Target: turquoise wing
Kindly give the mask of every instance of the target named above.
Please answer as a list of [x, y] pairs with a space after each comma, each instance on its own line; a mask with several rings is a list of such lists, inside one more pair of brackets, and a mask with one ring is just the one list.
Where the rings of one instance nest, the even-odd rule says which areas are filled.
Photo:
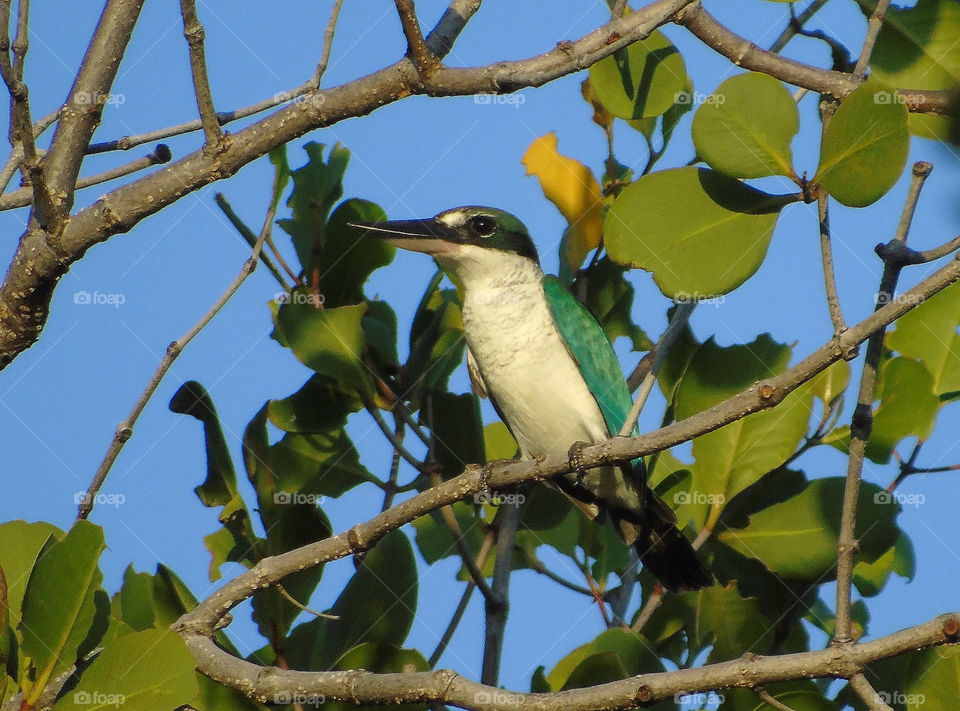
[[591, 313], [572, 295], [556, 276], [544, 276], [542, 284], [547, 303], [560, 333], [573, 357], [577, 362], [587, 384], [595, 398], [606, 422], [610, 436], [618, 433], [629, 414], [632, 404], [631, 396], [617, 357], [603, 330]]

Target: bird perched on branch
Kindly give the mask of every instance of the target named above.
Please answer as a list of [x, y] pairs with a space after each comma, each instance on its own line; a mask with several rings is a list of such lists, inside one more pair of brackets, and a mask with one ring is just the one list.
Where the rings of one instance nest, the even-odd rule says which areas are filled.
[[[556, 278], [543, 275], [534, 245], [524, 224], [509, 213], [489, 207], [469, 206], [447, 210], [430, 219], [360, 223], [352, 226], [398, 247], [431, 255], [460, 281], [464, 290], [462, 313], [471, 379], [479, 396], [489, 397], [518, 443], [522, 457], [531, 458], [571, 451], [571, 443], [599, 443], [618, 433], [629, 415], [632, 400], [616, 355], [599, 324]], [[695, 590], [714, 582], [679, 529], [674, 511], [647, 486], [643, 461], [587, 469], [555, 478], [552, 483], [592, 520], [608, 516], [624, 541], [634, 546], [643, 565], [667, 588], [674, 591]]]

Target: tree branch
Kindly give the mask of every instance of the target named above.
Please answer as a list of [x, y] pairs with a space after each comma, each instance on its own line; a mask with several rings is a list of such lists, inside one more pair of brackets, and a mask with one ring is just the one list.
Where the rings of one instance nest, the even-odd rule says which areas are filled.
[[324, 35], [323, 47], [321, 51], [321, 56], [319, 60], [311, 82], [313, 88], [319, 90], [322, 78], [325, 73], [328, 66], [332, 50], [332, 45], [340, 12], [343, 4], [343, 0], [334, 0], [326, 29]]
[[861, 79], [865, 76], [877, 38], [882, 27], [884, 17], [891, 0], [879, 0], [868, 21], [868, 28], [861, 51], [853, 71], [854, 76]]
[[[45, 172], [54, 205], [59, 214], [66, 216], [72, 209], [75, 185], [85, 150], [100, 119], [103, 106], [108, 97], [119, 65], [141, 11], [144, 0], [108, 0], [100, 17], [64, 106], [46, 160]], [[54, 246], [60, 259], [68, 258], [71, 249], [57, 245], [54, 239]], [[36, 235], [25, 240], [34, 249], [38, 248], [35, 242], [46, 239], [43, 235]], [[3, 316], [3, 310], [0, 306], [0, 320]]]
[[[159, 144], [154, 151], [143, 157], [95, 175], [79, 179], [76, 184], [76, 191], [135, 173], [152, 166], [169, 162], [173, 156], [167, 144]], [[27, 186], [0, 196], [0, 211], [4, 211], [24, 207], [31, 204], [33, 200], [34, 191], [32, 186]]]
[[204, 45], [205, 31], [197, 16], [195, 0], [180, 0], [181, 12], [185, 37], [188, 42], [190, 63], [195, 95], [207, 146], [211, 148], [217, 148], [223, 139], [223, 134], [216, 114], [207, 72]]
[[[851, 422], [849, 453], [838, 544], [836, 608], [835, 634], [832, 641], [833, 645], [846, 645], [852, 643], [851, 588], [855, 554], [858, 550], [855, 528], [863, 460], [873, 421], [872, 409], [876, 391], [877, 373], [882, 355], [886, 326], [882, 326], [874, 331], [869, 337], [855, 410]], [[913, 168], [913, 177], [900, 221], [893, 242], [905, 244], [921, 189], [932, 168], [930, 163], [916, 162]], [[883, 273], [877, 295], [875, 315], [892, 299], [904, 263], [885, 257]]]
[[750, 688], [771, 682], [810, 678], [850, 678], [866, 666], [879, 660], [938, 645], [956, 642], [960, 633], [960, 614], [952, 613], [872, 641], [836, 649], [828, 649], [768, 657], [750, 654], [738, 659], [697, 668], [643, 675], [586, 688], [553, 693], [530, 693], [508, 692], [471, 681], [450, 670], [409, 673], [376, 673], [359, 670], [316, 672], [291, 671], [259, 666], [232, 656], [217, 646], [212, 639], [188, 630], [181, 631], [202, 672], [217, 681], [240, 689], [250, 696], [264, 701], [295, 688], [300, 693], [323, 695], [327, 700], [341, 700], [357, 704], [444, 703], [478, 711], [587, 711], [593, 709], [625, 709], [682, 694], [734, 687]]
[[[181, 626], [201, 632], [214, 629], [221, 615], [258, 589], [305, 567], [345, 557], [372, 547], [383, 535], [439, 507], [473, 495], [489, 487], [504, 488], [527, 482], [540, 481], [572, 471], [567, 454], [558, 454], [538, 460], [496, 461], [482, 467], [470, 464], [463, 473], [399, 503], [388, 511], [341, 534], [271, 558], [268, 566], [263, 562], [224, 585], [181, 619]], [[708, 409], [655, 431], [628, 438], [613, 438], [601, 443], [585, 446], [580, 451], [582, 468], [593, 468], [643, 456], [677, 445], [759, 411], [772, 408], [798, 387], [841, 357], [841, 353], [861, 343], [877, 330], [884, 328], [920, 303], [960, 279], [960, 259], [955, 259], [895, 300], [883, 305], [869, 316], [782, 373], [757, 382], [746, 390]]]
[[483, 683], [495, 687], [498, 682], [504, 634], [509, 610], [509, 586], [516, 535], [520, 519], [521, 503], [509, 503], [500, 507], [497, 524], [496, 543], [497, 547], [491, 591], [493, 595], [486, 597], [485, 635], [481, 679]]
[[146, 387], [125, 419], [118, 424], [115, 434], [99, 467], [79, 504], [77, 519], [86, 519], [92, 510], [98, 492], [110, 470], [127, 440], [132, 436], [134, 426], [147, 403], [153, 395], [168, 370], [187, 344], [203, 329], [231, 298], [257, 266], [262, 245], [271, 231], [277, 207], [277, 201], [271, 201], [258, 239], [253, 248], [252, 252], [233, 281], [213, 305], [196, 323], [190, 330], [169, 345], [161, 361]]
[[805, 24], [814, 15], [825, 5], [828, 0], [814, 0], [798, 15], [793, 14], [793, 6], [791, 3], [791, 19], [787, 26], [770, 47], [768, 51], [775, 53], [779, 53], [789, 42], [792, 38], [802, 31]]
[[[748, 40], [734, 33], [716, 21], [698, 2], [694, 2], [679, 15], [676, 22], [686, 28], [708, 46], [729, 59], [737, 66], [768, 74], [787, 83], [830, 95], [840, 100], [859, 86], [860, 80], [852, 74], [817, 68], [761, 49]], [[940, 90], [920, 90], [901, 88], [896, 90], [910, 111], [948, 116], [955, 113], [960, 96], [960, 89]]]
[[[234, 135], [217, 156], [199, 150], [157, 172], [115, 189], [71, 218], [59, 242], [48, 243], [46, 234], [33, 230], [24, 235], [0, 291], [0, 368], [5, 366], [36, 340], [45, 322], [54, 286], [69, 266], [94, 245], [131, 228], [141, 220], [215, 180], [225, 179], [254, 159], [308, 131], [368, 113], [415, 91], [433, 96], [469, 95], [484, 92], [504, 93], [543, 84], [586, 67], [649, 34], [688, 5], [693, 9], [678, 20], [707, 41], [728, 49], [726, 40], [733, 39], [732, 53], [738, 63], [814, 88], [843, 95], [857, 86], [851, 75], [817, 69], [766, 53], [720, 26], [692, 0], [659, 0], [602, 26], [575, 42], [565, 42], [539, 56], [523, 60], [500, 62], [477, 68], [438, 67], [424, 82], [407, 58], [377, 72], [327, 91], [307, 91], [296, 105], [286, 106]], [[425, 43], [438, 58], [463, 26], [477, 2], [454, 2]], [[923, 97], [909, 95], [909, 90], [901, 90], [912, 110], [948, 113], [950, 92], [923, 92]], [[80, 135], [75, 102], [66, 108], [57, 135], [78, 138], [66, 143], [87, 145], [87, 138]], [[110, 16], [131, 5], [140, 6], [135, 0], [112, 0], [104, 14]], [[60, 173], [80, 160], [61, 158], [57, 161], [58, 185], [68, 182]], [[99, 74], [85, 68], [74, 88], [94, 84], [86, 77]], [[95, 38], [92, 47], [110, 43]], [[72, 184], [65, 189], [72, 200]]]
[[850, 686], [864, 702], [870, 711], [895, 711], [887, 704], [886, 704], [862, 673], [857, 673], [848, 680]]
[[413, 0], [394, 0], [407, 44], [407, 55], [413, 62], [420, 76], [424, 77], [432, 72], [439, 64], [438, 59], [431, 53], [424, 40], [416, 14]]

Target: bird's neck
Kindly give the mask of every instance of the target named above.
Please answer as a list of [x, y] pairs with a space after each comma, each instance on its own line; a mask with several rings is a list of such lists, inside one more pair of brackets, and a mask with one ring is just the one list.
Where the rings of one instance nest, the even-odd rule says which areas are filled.
[[494, 261], [487, 255], [480, 254], [476, 255], [467, 254], [459, 256], [455, 264], [445, 265], [451, 267], [463, 286], [467, 300], [500, 292], [540, 290], [543, 273], [539, 266], [529, 259], [513, 254], [502, 254]]

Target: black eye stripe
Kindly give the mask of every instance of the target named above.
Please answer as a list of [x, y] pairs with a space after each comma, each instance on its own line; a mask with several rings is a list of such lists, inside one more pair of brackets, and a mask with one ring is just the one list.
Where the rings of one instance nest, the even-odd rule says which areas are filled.
[[497, 229], [497, 224], [495, 219], [486, 215], [478, 215], [473, 217], [469, 221], [470, 225], [477, 234], [483, 237], [488, 237], [495, 233]]

